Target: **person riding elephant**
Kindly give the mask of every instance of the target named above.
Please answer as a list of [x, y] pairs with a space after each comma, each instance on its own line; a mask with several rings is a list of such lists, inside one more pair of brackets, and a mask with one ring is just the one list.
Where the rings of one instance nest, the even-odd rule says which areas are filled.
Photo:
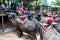
[[42, 14], [44, 17], [49, 16], [47, 14], [47, 10], [43, 10]]
[[40, 24], [38, 24], [38, 22], [34, 17], [33, 19], [31, 14], [28, 15], [24, 14], [22, 15], [20, 15], [17, 20], [17, 25], [18, 37], [21, 37], [23, 35], [23, 31], [24, 32], [28, 33], [32, 38], [33, 36], [33, 40], [36, 40], [36, 32], [39, 32], [39, 35], [41, 32], [41, 36], [42, 38], [42, 33], [40, 29]]
[[20, 14], [24, 14], [24, 11], [23, 7], [19, 7], [18, 13]]
[[44, 27], [41, 28], [43, 32], [43, 40], [59, 40], [60, 36], [57, 35], [60, 35], [56, 29], [52, 26], [53, 24], [53, 20], [50, 18], [45, 17], [47, 18], [43, 19], [43, 24], [40, 24]]

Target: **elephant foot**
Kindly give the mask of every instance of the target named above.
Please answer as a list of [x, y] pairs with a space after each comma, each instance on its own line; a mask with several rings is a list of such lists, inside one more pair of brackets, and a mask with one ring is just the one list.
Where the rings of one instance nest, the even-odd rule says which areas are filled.
[[22, 34], [20, 34], [19, 33], [18, 38], [20, 38], [24, 35]]
[[19, 35], [18, 34], [18, 38], [21, 38], [23, 36]]

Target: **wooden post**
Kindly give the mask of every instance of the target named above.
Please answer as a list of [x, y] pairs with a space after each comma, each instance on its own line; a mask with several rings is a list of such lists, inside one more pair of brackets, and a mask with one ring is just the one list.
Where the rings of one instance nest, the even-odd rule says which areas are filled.
[[2, 30], [4, 33], [4, 21], [3, 14], [1, 14], [2, 18]]

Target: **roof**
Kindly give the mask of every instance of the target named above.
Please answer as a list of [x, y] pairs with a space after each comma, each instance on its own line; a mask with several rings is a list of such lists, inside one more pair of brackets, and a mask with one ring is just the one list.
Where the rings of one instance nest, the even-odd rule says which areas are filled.
[[60, 8], [60, 6], [52, 5], [43, 5], [39, 4], [42, 6], [49, 7], [56, 8], [54, 7], [59, 8]]
[[55, 8], [56, 7], [60, 8], [60, 6], [52, 5], [48, 5], [51, 7]]

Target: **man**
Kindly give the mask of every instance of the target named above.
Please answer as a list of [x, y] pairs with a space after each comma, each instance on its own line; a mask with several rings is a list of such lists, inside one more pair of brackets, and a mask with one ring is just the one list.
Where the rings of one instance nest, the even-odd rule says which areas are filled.
[[5, 4], [3, 3], [2, 2], [1, 6], [4, 11], [5, 8]]
[[49, 16], [47, 14], [47, 10], [43, 10], [42, 14], [44, 17]]
[[23, 7], [19, 7], [18, 13], [20, 14], [24, 14], [24, 11]]
[[0, 14], [4, 12], [3, 11], [1, 5], [0, 6]]

